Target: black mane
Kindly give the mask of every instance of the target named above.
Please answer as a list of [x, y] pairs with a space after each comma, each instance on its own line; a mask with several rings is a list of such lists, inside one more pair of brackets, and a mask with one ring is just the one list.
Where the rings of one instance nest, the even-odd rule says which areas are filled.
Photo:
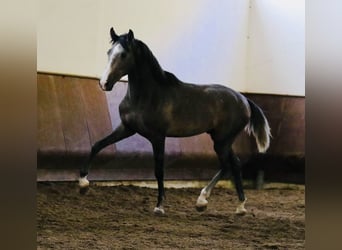
[[163, 70], [155, 56], [154, 56], [152, 52], [145, 43], [137, 39], [135, 39], [135, 45], [137, 49], [136, 56], [137, 67], [139, 67], [147, 64], [150, 70], [155, 79], [161, 84], [172, 84], [177, 83], [180, 81], [171, 73]]

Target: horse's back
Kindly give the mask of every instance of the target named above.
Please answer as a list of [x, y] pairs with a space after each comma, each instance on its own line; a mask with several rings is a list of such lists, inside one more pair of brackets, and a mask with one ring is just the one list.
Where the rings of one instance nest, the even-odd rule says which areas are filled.
[[226, 86], [218, 84], [206, 84], [202, 85], [190, 83], [185, 83], [181, 81], [173, 74], [169, 72], [164, 71], [168, 85], [175, 88], [178, 96], [185, 96], [189, 98], [193, 97], [197, 99], [200, 98], [205, 101], [214, 100], [221, 100], [227, 102], [225, 103], [234, 106], [235, 104], [248, 106], [248, 102], [246, 98], [240, 93]]
[[205, 132], [210, 133], [214, 131], [218, 131], [229, 134], [229, 130], [240, 130], [247, 125], [249, 118], [249, 106], [247, 100], [242, 94], [222, 85], [215, 84], [211, 85], [199, 85], [180, 82], [176, 85], [168, 92], [169, 98], [167, 109], [169, 129], [169, 134], [173, 135], [191, 135]]
[[[200, 90], [197, 92], [203, 92], [202, 96], [204, 101], [209, 100], [210, 103], [215, 106], [217, 112], [223, 112], [229, 117], [233, 115], [240, 115], [249, 117], [249, 106], [247, 98], [239, 92], [236, 91], [228, 87], [223, 85], [215, 84], [202, 85], [188, 84], [193, 88], [197, 88]], [[224, 114], [220, 114], [224, 116]]]
[[221, 118], [219, 119], [223, 126], [231, 125], [233, 127], [244, 126], [248, 123], [250, 116], [250, 108], [246, 97], [240, 93], [228, 87], [221, 85], [215, 84], [213, 85], [208, 85], [204, 87], [204, 91], [209, 94], [215, 98], [217, 105], [217, 115]]

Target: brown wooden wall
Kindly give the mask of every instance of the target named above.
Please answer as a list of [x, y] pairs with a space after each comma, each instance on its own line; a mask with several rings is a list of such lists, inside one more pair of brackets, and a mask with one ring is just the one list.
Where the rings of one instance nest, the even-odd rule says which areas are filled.
[[[56, 75], [38, 74], [37, 78], [38, 114], [38, 154], [57, 154], [61, 155], [82, 154], [87, 154], [92, 144], [103, 137], [111, 130], [111, 126], [106, 97], [98, 87], [96, 80]], [[103, 153], [114, 153], [114, 148], [112, 146], [104, 149]]]
[[[92, 144], [112, 132], [112, 125], [119, 122], [117, 106], [125, 93], [126, 88], [125, 83], [119, 83], [110, 94], [110, 101], [108, 105], [105, 92], [101, 91], [98, 85], [98, 80], [77, 77], [38, 73], [37, 80], [38, 102], [38, 141], [37, 145], [38, 179], [47, 181], [51, 172], [60, 172], [72, 170], [75, 174], [70, 177], [59, 177], [63, 179], [72, 179], [77, 177], [77, 170], [84, 162]], [[282, 96], [274, 95], [244, 94], [249, 98], [257, 103], [265, 112], [270, 124], [273, 137], [268, 155], [279, 156], [303, 156], [305, 151], [305, 99], [301, 97]], [[94, 161], [93, 172], [98, 172], [94, 179], [153, 179], [152, 149], [149, 143], [138, 134], [115, 145], [105, 148]], [[211, 178], [218, 165], [213, 149], [213, 145], [208, 135], [204, 134], [186, 138], [168, 138], [166, 144], [166, 168], [170, 170], [165, 178], [174, 179], [204, 179]], [[242, 158], [246, 158], [256, 152], [255, 139], [242, 133], [235, 142], [234, 149]]]
[[271, 129], [272, 137], [268, 153], [274, 155], [299, 155], [301, 156], [305, 154], [305, 98], [303, 97], [257, 94], [244, 94], [250, 99], [259, 105], [263, 110], [269, 122]]

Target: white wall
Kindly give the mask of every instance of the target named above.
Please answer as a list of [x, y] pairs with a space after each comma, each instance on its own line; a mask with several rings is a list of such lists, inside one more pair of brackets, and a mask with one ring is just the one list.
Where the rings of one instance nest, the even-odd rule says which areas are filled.
[[267, 93], [284, 94], [305, 96], [305, 0], [251, 0], [248, 34], [249, 38], [247, 52], [247, 65], [246, 78], [247, 76], [246, 89], [248, 92], [259, 93]]
[[131, 0], [121, 1], [88, 1], [81, 0], [65, 1], [53, 1], [41, 0], [39, 4], [37, 56], [38, 70], [93, 76], [100, 76], [105, 66], [107, 58], [106, 53], [109, 47], [109, 30], [112, 25], [118, 33], [126, 33], [130, 27], [134, 32], [136, 37], [144, 41], [154, 53], [163, 68], [176, 74], [181, 80], [198, 83], [216, 83], [227, 84], [239, 90], [244, 90], [245, 78], [246, 50], [246, 38], [248, 22], [248, 0], [217, 0], [213, 1], [203, 0], [177, 0], [169, 1], [153, 0], [135, 1]]
[[101, 10], [97, 1], [88, 0], [76, 1], [60, 0], [56, 1], [50, 0], [40, 0], [38, 5], [37, 38], [37, 70], [42, 71], [73, 74], [77, 75], [96, 76], [97, 60], [97, 46], [99, 33], [98, 29]]
[[[151, 49], [164, 69], [172, 72], [184, 81], [198, 83], [217, 83], [227, 85], [239, 91], [304, 95], [304, 0], [175, 0], [171, 1], [161, 0], [111, 0], [58, 0], [39, 0], [39, 6], [37, 28], [37, 70], [50, 72], [99, 77], [106, 63], [107, 58], [106, 53], [109, 47], [109, 29], [112, 25], [118, 33], [126, 33], [130, 27], [134, 32], [136, 37], [144, 41]], [[248, 8], [251, 2], [252, 8]]]

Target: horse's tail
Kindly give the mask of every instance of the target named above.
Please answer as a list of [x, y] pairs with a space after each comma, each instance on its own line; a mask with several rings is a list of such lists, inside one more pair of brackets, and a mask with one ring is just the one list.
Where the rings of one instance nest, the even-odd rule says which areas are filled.
[[250, 120], [248, 125], [247, 126], [247, 130], [250, 134], [251, 131], [253, 135], [256, 139], [257, 147], [258, 147], [258, 151], [264, 153], [269, 147], [271, 134], [269, 125], [267, 120], [263, 112], [260, 107], [258, 107], [255, 103], [248, 99], [249, 107], [250, 105], [251, 115]]

